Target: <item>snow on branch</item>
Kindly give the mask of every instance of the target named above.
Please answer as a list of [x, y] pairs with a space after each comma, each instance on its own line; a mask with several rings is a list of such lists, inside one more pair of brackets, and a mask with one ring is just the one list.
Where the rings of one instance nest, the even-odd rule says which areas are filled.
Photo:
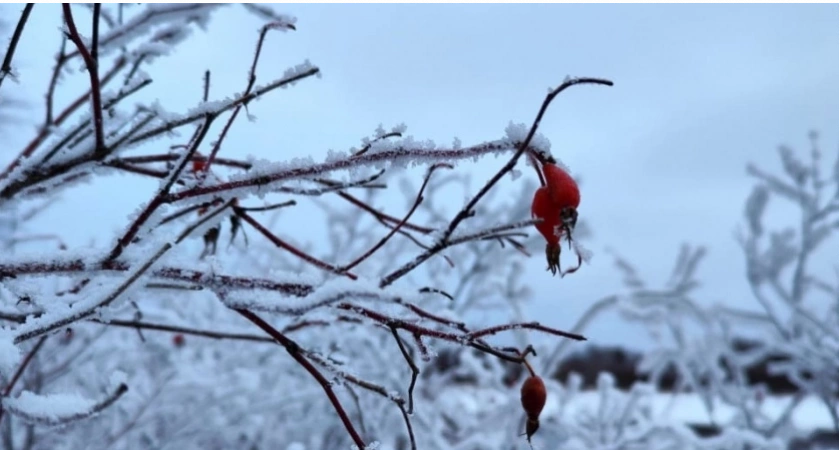
[[[358, 149], [287, 161], [244, 159], [241, 155], [226, 155], [233, 126], [252, 101], [320, 74], [320, 69], [307, 60], [265, 80], [256, 72], [268, 32], [297, 30], [296, 19], [261, 5], [243, 6], [266, 23], [259, 29], [243, 90], [224, 98], [212, 98], [210, 71], [204, 71], [202, 96], [195, 107], [166, 112], [159, 103], [126, 106], [142, 90], [154, 90], [154, 81], [143, 70], [151, 61], [163, 59], [190, 36], [194, 25], [205, 28], [217, 5], [90, 5], [90, 28], [79, 6], [64, 4], [60, 11], [65, 25], [45, 96], [45, 118], [28, 143], [0, 174], [0, 212], [14, 209], [21, 202], [52, 198], [80, 182], [119, 172], [156, 180], [159, 183], [114, 238], [91, 250], [64, 248], [59, 253], [0, 254], [0, 371], [6, 383], [2, 408], [36, 426], [72, 423], [75, 430], [85, 430], [81, 420], [103, 411], [127, 391], [125, 383], [115, 386], [100, 400], [70, 394], [43, 394], [39, 384], [85, 385], [86, 378], [78, 367], [115, 370], [118, 363], [130, 366], [137, 375], [137, 393], [116, 406], [120, 413], [106, 419], [115, 423], [104, 442], [117, 443], [130, 440], [154, 448], [156, 438], [174, 445], [192, 427], [208, 424], [203, 414], [217, 414], [227, 422], [235, 415], [244, 428], [264, 429], [255, 405], [238, 406], [230, 399], [239, 395], [260, 395], [289, 410], [288, 417], [303, 417], [308, 408], [328, 407], [342, 437], [320, 439], [320, 448], [336, 448], [349, 438], [359, 448], [377, 440], [378, 433], [397, 436], [391, 420], [395, 416], [402, 426], [402, 448], [427, 448], [430, 439], [443, 439], [426, 418], [431, 417], [414, 395], [430, 400], [422, 391], [423, 363], [433, 362], [438, 342], [473, 350], [497, 363], [525, 365], [525, 354], [537, 354], [529, 344], [504, 346], [492, 342], [502, 332], [524, 340], [527, 331], [584, 341], [583, 335], [517, 316], [496, 324], [468, 324], [463, 311], [493, 302], [509, 302], [517, 310], [528, 289], [518, 284], [522, 264], [505, 260], [509, 255], [530, 255], [525, 230], [539, 222], [530, 218], [522, 194], [528, 195], [529, 184], [516, 194], [513, 205], [492, 209], [493, 196], [523, 156], [542, 163], [555, 163], [548, 140], [537, 131], [549, 104], [564, 90], [581, 83], [611, 86], [612, 81], [597, 78], [569, 78], [548, 93], [530, 125], [510, 123], [502, 137], [464, 147], [457, 141], [449, 148], [405, 135], [405, 124], [386, 130], [380, 126]], [[465, 186], [465, 205], [448, 218], [433, 200], [458, 162], [501, 155], [506, 162], [474, 192]], [[304, 200], [339, 199], [346, 212], [330, 205], [325, 212], [330, 230], [326, 255], [294, 232], [280, 232], [266, 215], [296, 214]], [[426, 169], [404, 210], [393, 213], [374, 205], [374, 194], [387, 188], [391, 175], [423, 165]], [[55, 108], [59, 81], [69, 75], [68, 64], [82, 65], [86, 87], [64, 108]], [[32, 7], [28, 4], [18, 25], [0, 71], [0, 81], [11, 72], [12, 57]], [[174, 424], [185, 418], [170, 415], [176, 404], [204, 404], [194, 418], [200, 425]], [[284, 395], [319, 390], [320, 402], [309, 397], [301, 408]], [[153, 430], [141, 417], [150, 407], [167, 426]], [[217, 241], [229, 220], [229, 251], [217, 256]], [[260, 448], [286, 448], [275, 436], [254, 438]], [[205, 250], [194, 260], [189, 255], [191, 237], [201, 237]], [[226, 345], [193, 352], [193, 338]], [[168, 399], [154, 399], [176, 378], [181, 385]], [[231, 378], [217, 384], [192, 375], [193, 372]], [[434, 265], [443, 264], [450, 275], [459, 274], [453, 287]], [[152, 334], [173, 334], [169, 350]], [[169, 142], [176, 132], [189, 129], [188, 140]], [[380, 403], [398, 407], [399, 415], [377, 409]], [[267, 364], [283, 376], [263, 377]], [[95, 341], [106, 330], [122, 337]], [[220, 125], [216, 139], [208, 138], [214, 125]], [[227, 447], [244, 446], [221, 436]], [[17, 230], [8, 241], [22, 244]], [[246, 231], [260, 236], [249, 244]], [[294, 198], [272, 199], [259, 204], [268, 195]], [[246, 324], [262, 336], [240, 329]]]
[[57, 426], [92, 417], [110, 406], [128, 391], [128, 386], [121, 382], [117, 387], [100, 399], [96, 400], [83, 397], [77, 394], [55, 394], [39, 395], [25, 390], [17, 398], [4, 398], [1, 405], [12, 414], [21, 418], [30, 423], [45, 426]]

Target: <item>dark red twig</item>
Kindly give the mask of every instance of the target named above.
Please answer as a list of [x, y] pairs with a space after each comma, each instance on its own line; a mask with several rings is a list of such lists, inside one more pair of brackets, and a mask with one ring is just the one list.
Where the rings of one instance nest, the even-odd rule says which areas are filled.
[[537, 158], [535, 157], [533, 152], [528, 152], [527, 155], [530, 161], [536, 172], [541, 186], [546, 186], [546, 181], [540, 165]]
[[[68, 3], [62, 3], [64, 19], [68, 29], [68, 37], [75, 45], [80, 55], [82, 56], [90, 78], [92, 110], [96, 139], [96, 153], [102, 157], [107, 151], [104, 140], [104, 128], [103, 124], [100, 81], [98, 75], [98, 70], [96, 61], [86, 47], [76, 27], [72, 14], [71, 5]], [[94, 37], [94, 42], [98, 42], [98, 38]], [[94, 18], [98, 21], [98, 15]]]
[[[413, 414], [414, 401], [413, 398], [413, 393], [418, 376], [420, 371], [413, 359], [407, 350], [400, 337], [397, 328], [392, 326], [390, 329], [399, 349], [411, 371], [411, 378], [407, 392], [408, 396], [407, 414]], [[422, 345], [422, 342], [417, 334], [414, 334], [416, 341]]]
[[303, 252], [284, 241], [267, 229], [243, 210], [235, 208], [235, 213], [278, 247], [287, 251], [318, 268], [335, 274], [347, 276], [349, 278], [355, 280], [358, 278], [356, 275], [313, 257]]
[[424, 199], [423, 194], [434, 171], [439, 168], [445, 168], [452, 169], [453, 165], [442, 163], [430, 166], [425, 177], [420, 189], [412, 206], [403, 219], [393, 227], [392, 227], [388, 233], [367, 251], [352, 262], [340, 269], [342, 271], [346, 271], [352, 269], [362, 262], [369, 258], [385, 244], [390, 238], [394, 236], [409, 219], [420, 205]]
[[210, 70], [206, 70], [204, 76], [203, 90], [203, 94], [202, 98], [205, 103], [209, 100], [210, 80], [211, 74]]
[[[251, 93], [256, 81], [256, 70], [266, 36], [269, 30], [282, 28], [294, 30], [295, 27], [285, 23], [279, 22], [272, 22], [262, 27], [249, 73], [247, 85], [243, 95], [247, 96]], [[221, 132], [219, 137], [215, 142], [204, 167], [203, 171], [209, 174], [209, 170], [214, 161], [227, 134], [233, 123], [236, 119], [241, 109], [247, 106], [248, 101], [243, 101], [236, 106]]]
[[300, 347], [296, 342], [289, 338], [255, 314], [245, 309], [235, 309], [238, 313], [259, 327], [286, 349], [290, 356], [308, 372], [320, 384], [335, 410], [355, 444], [360, 449], [365, 448], [365, 443], [354, 427], [347, 414], [331, 387], [331, 383], [319, 371], [303, 354]]
[[219, 339], [238, 340], [254, 342], [260, 342], [275, 343], [274, 339], [266, 336], [243, 333], [237, 333], [221, 332], [210, 330], [204, 330], [188, 327], [173, 325], [152, 323], [140, 321], [130, 321], [113, 319], [107, 322], [101, 322], [105, 325], [111, 325], [119, 327], [159, 331], [170, 332], [203, 337], [213, 339]]
[[[253, 342], [275, 343], [275, 339], [266, 336], [244, 333], [222, 332], [211, 330], [206, 330], [176, 325], [153, 323], [136, 320], [131, 321], [116, 319], [112, 319], [106, 322], [95, 319], [94, 321], [99, 322], [106, 326], [109, 325], [126, 328], [168, 332], [220, 340], [237, 340]], [[308, 320], [294, 323], [286, 326], [282, 328], [282, 333], [289, 333], [315, 326], [329, 326], [333, 323], [321, 320]], [[359, 323], [358, 319], [346, 317], [339, 317], [338, 322]], [[17, 317], [11, 317], [6, 320], [19, 321]]]
[[[506, 150], [511, 148], [511, 143], [500, 141], [493, 141], [462, 149], [454, 149], [434, 150], [422, 148], [407, 148], [401, 147], [374, 153], [369, 153], [359, 157], [338, 160], [306, 166], [279, 170], [271, 173], [255, 175], [238, 180], [205, 186], [200, 186], [170, 194], [163, 200], [168, 203], [185, 200], [193, 197], [219, 193], [235, 189], [253, 187], [263, 187], [275, 182], [319, 176], [330, 172], [350, 169], [354, 167], [368, 166], [378, 163], [398, 161], [408, 159], [451, 161], [470, 159], [475, 157]], [[397, 223], [401, 219], [394, 219]]]
[[496, 326], [478, 330], [468, 333], [452, 333], [428, 328], [400, 319], [394, 318], [355, 304], [345, 302], [338, 304], [335, 308], [356, 313], [387, 326], [404, 329], [413, 333], [461, 344], [480, 339], [481, 337], [515, 329], [530, 329], [557, 336], [580, 341], [587, 340], [584, 336], [544, 326], [536, 322], [516, 323]]
[[[162, 154], [127, 157], [114, 159], [113, 161], [118, 161], [130, 164], [144, 164], [166, 162], [170, 162], [178, 159], [179, 155], [169, 153], [171, 154]], [[215, 164], [236, 168], [248, 170], [252, 167], [251, 163], [244, 161], [219, 157], [216, 157]], [[193, 155], [190, 159], [191, 162], [198, 161], [203, 161], [207, 158], [197, 155]]]
[[45, 115], [44, 124], [49, 124], [53, 122], [54, 95], [60, 73], [66, 61], [66, 55], [65, 53], [67, 41], [67, 36], [63, 33], [60, 48], [56, 58], [56, 62], [54, 66], [48, 87], [45, 102]]

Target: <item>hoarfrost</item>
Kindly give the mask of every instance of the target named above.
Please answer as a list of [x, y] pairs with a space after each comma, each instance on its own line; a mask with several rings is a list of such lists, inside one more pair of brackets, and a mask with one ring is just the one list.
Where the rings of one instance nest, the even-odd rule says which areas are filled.
[[[523, 123], [515, 124], [511, 121], [505, 130], [506, 137], [510, 143], [521, 144], [526, 140], [531, 127]], [[540, 152], [550, 153], [551, 147], [550, 140], [540, 133], [538, 132], [533, 136], [529, 145]]]

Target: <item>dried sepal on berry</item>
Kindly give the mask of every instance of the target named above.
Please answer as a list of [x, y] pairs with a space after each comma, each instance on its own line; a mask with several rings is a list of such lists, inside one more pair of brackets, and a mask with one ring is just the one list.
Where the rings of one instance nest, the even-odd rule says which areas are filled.
[[208, 256], [216, 254], [218, 238], [219, 238], [221, 230], [221, 225], [216, 226], [207, 230], [203, 237], [204, 245], [204, 249], [200, 255], [200, 259], [203, 259]]
[[539, 430], [540, 423], [538, 418], [534, 419], [528, 418], [526, 421], [526, 430], [525, 432], [527, 441], [531, 444], [531, 439], [534, 434]]
[[551, 271], [552, 275], [556, 274], [559, 269], [560, 271], [560, 260], [561, 248], [559, 244], [554, 244], [546, 243], [546, 250], [547, 270]]

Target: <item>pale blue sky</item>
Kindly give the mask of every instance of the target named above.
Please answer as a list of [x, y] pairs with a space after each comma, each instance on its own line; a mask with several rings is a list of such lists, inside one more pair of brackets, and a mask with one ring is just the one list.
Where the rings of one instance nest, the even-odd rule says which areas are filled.
[[[592, 301], [615, 291], [620, 281], [604, 248], [614, 247], [659, 281], [666, 277], [682, 241], [711, 245], [711, 252], [701, 273], [707, 284], [702, 293], [710, 300], [752, 304], [738, 247], [733, 238], [750, 185], [743, 169], [749, 160], [775, 170], [779, 143], [802, 149], [809, 129], [820, 130], [828, 169], [838, 145], [838, 5], [276, 5], [274, 9], [298, 16], [298, 32], [271, 35], [259, 69], [263, 82], [307, 58], [323, 70], [323, 79], [306, 81], [251, 106], [257, 123], [239, 122], [229, 139], [242, 147], [225, 149], [228, 155], [254, 154], [273, 159], [311, 154], [316, 160], [330, 149], [347, 149], [378, 126], [406, 122], [412, 135], [448, 144], [455, 135], [467, 144], [499, 138], [510, 120], [530, 123], [548, 87], [557, 85], [566, 75], [607, 77], [617, 84], [612, 88], [580, 87], [559, 98], [543, 123], [542, 132], [552, 141], [554, 154], [584, 178], [581, 211], [596, 234], [587, 246], [596, 253], [591, 265], [563, 281], [547, 277], [541, 255], [528, 266], [538, 293], [528, 313], [560, 326], [570, 326]], [[213, 93], [223, 96], [242, 90], [260, 21], [237, 7], [229, 7], [216, 14], [207, 33], [199, 32], [172, 57], [147, 70], [156, 80], [148, 93], [176, 109], [194, 106], [200, 94], [200, 81], [205, 67], [213, 70]], [[68, 201], [52, 210], [40, 225], [48, 229], [59, 220], [66, 224], [68, 241], [79, 244], [119, 229], [137, 203], [146, 198], [154, 184], [117, 176], [101, 185], [85, 186], [64, 195]], [[44, 67], [57, 49], [58, 5], [37, 5], [17, 57], [21, 95], [40, 95], [46, 83]], [[633, 341], [634, 331], [610, 320], [587, 332], [593, 342], [612, 343]], [[501, 162], [492, 160], [477, 167], [476, 177], [485, 176]], [[29, 133], [12, 132], [11, 149], [19, 149]], [[126, 189], [119, 203], [107, 196], [115, 189]], [[825, 253], [826, 265], [838, 263], [833, 250]], [[41, 97], [30, 97], [38, 109]], [[555, 298], [558, 283], [564, 297]]]

